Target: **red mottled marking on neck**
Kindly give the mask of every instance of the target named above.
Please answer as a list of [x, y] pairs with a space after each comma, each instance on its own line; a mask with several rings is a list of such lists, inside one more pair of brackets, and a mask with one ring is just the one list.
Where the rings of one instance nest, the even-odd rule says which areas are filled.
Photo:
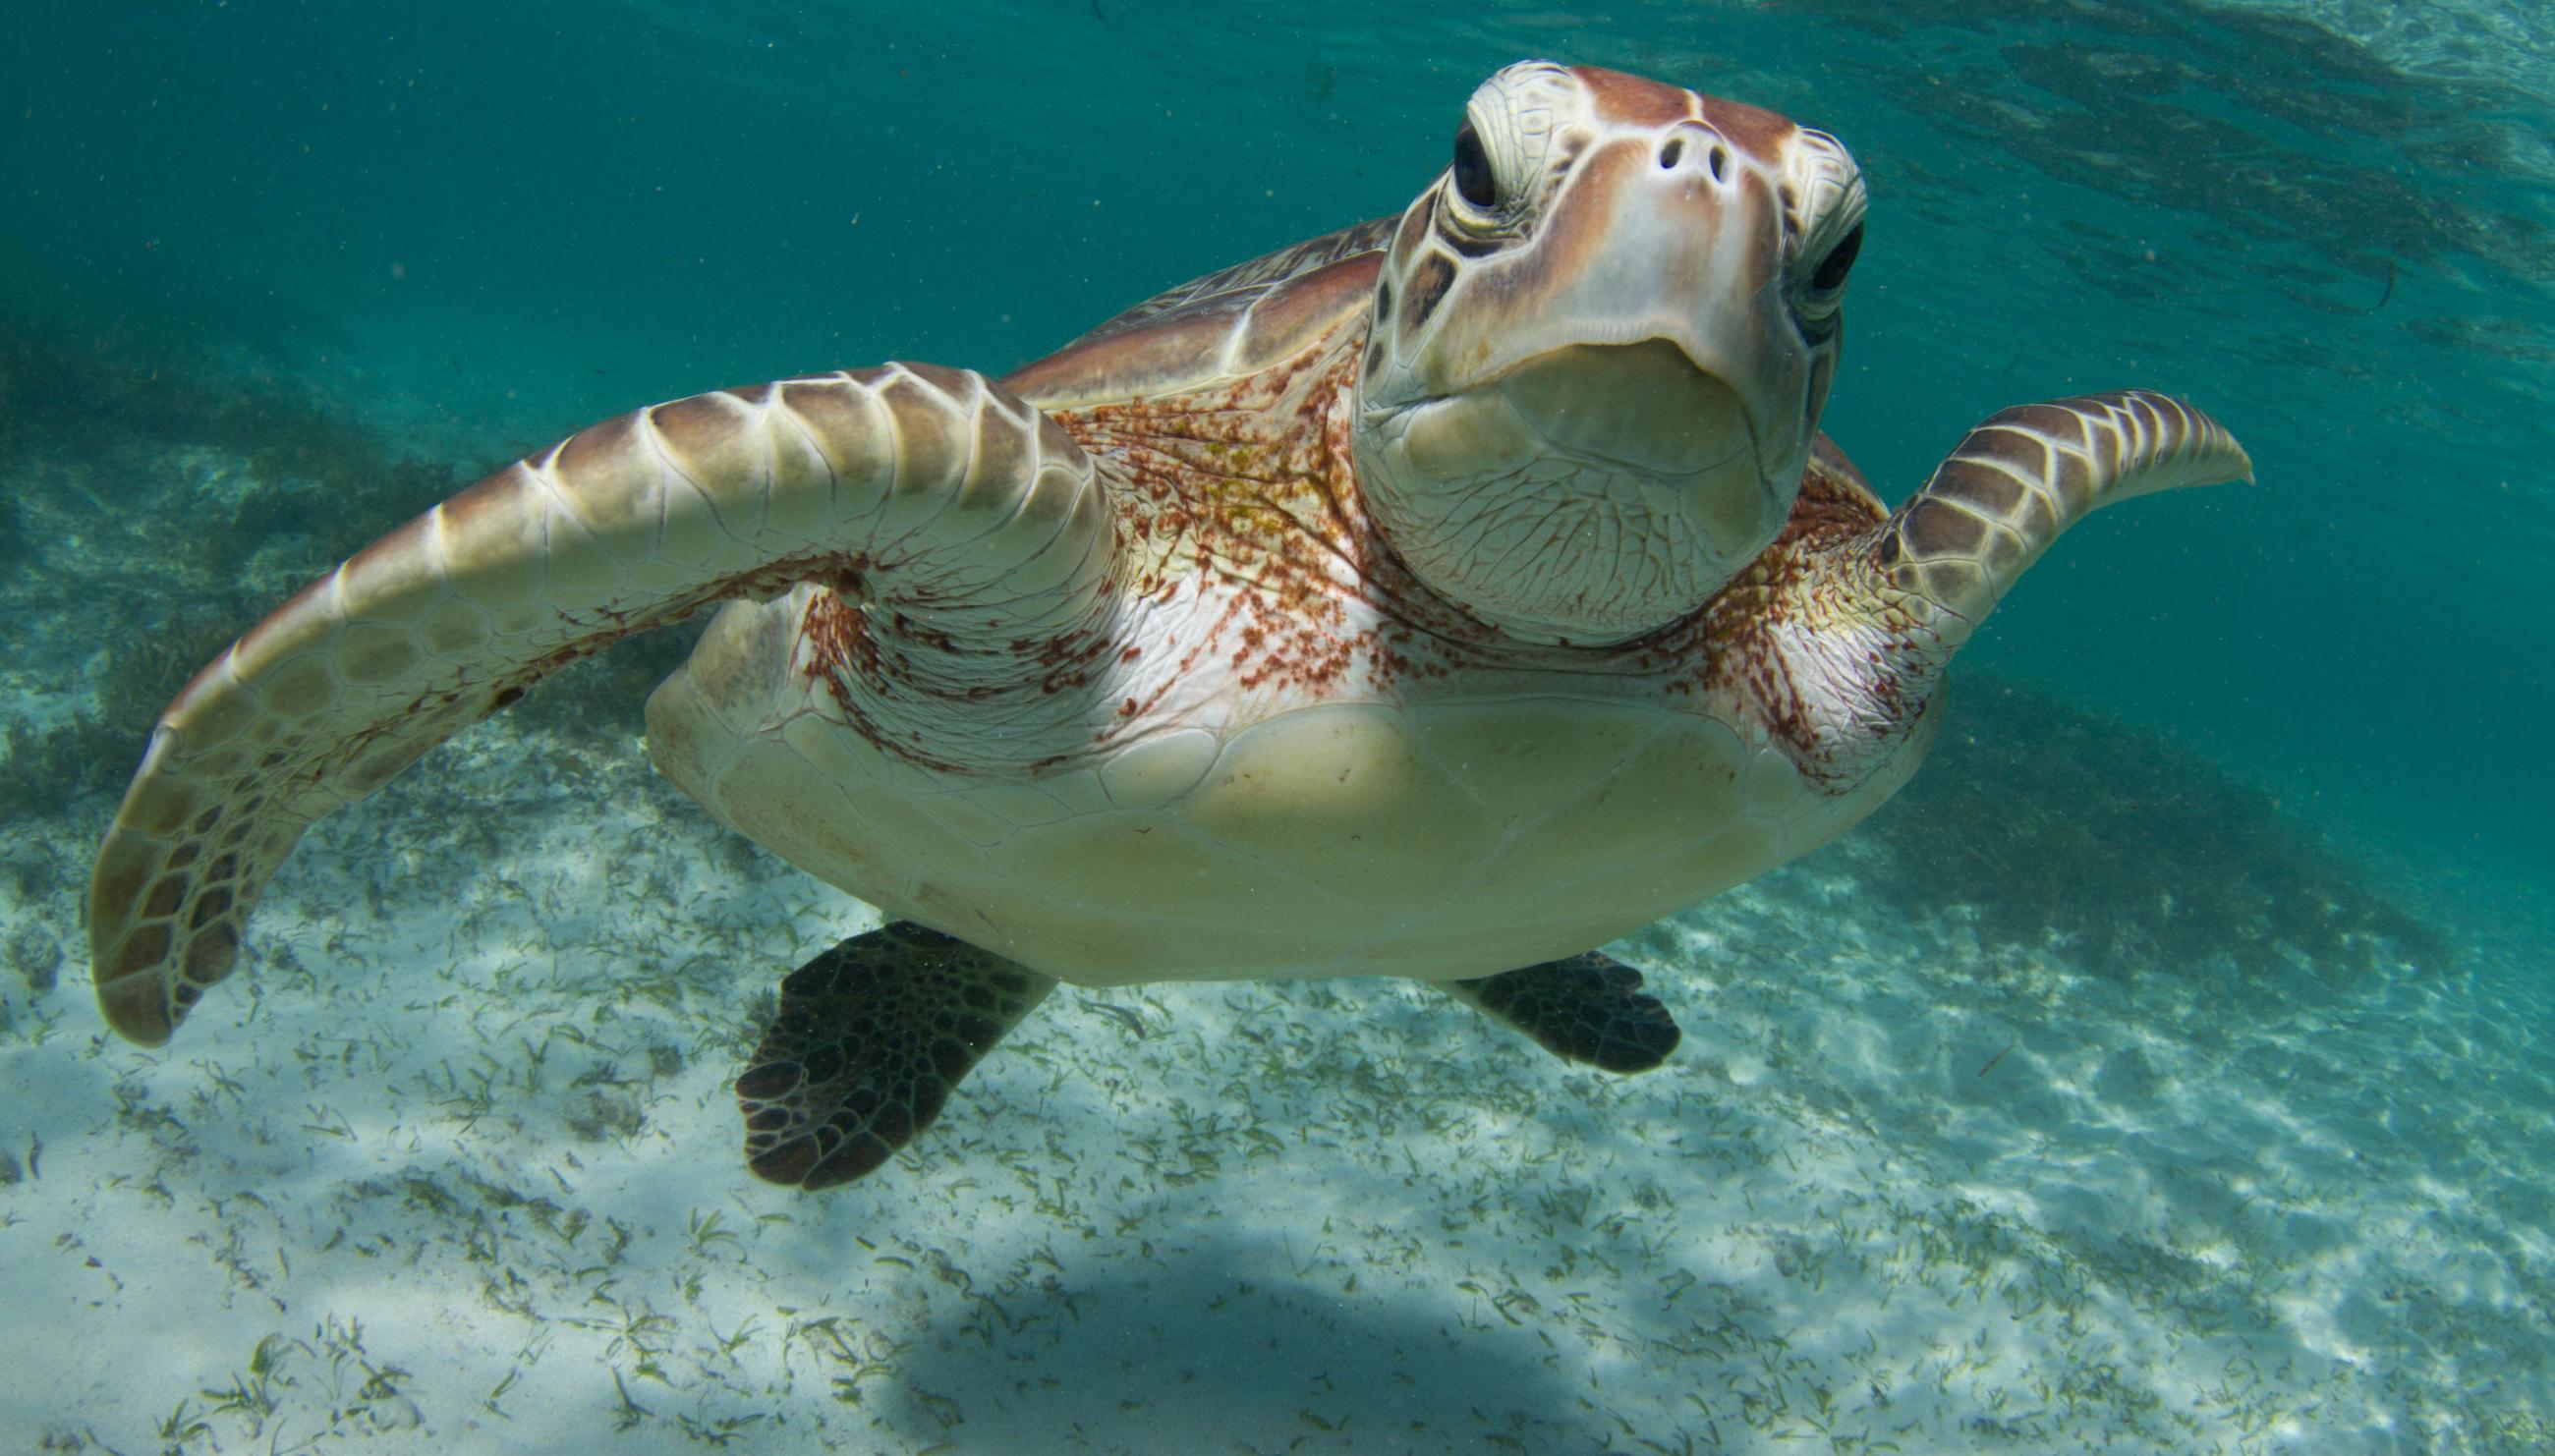
[[[1182, 657], [1163, 682], [1214, 662], [1244, 690], [1278, 685], [1318, 694], [1334, 689], [1364, 661], [1371, 670], [1388, 665], [1392, 653], [1383, 638], [1350, 618], [1352, 600], [1377, 601], [1380, 549], [1359, 500], [1350, 434], [1350, 398], [1365, 319], [1346, 320], [1272, 368], [1187, 394], [1060, 413], [1059, 422], [1100, 463], [1130, 558], [1129, 592], [1138, 597], [1167, 597], [1193, 578], [1207, 578], [1226, 590], [1224, 606], [1204, 631], [1176, 646]], [[1120, 716], [1136, 717], [1154, 704], [1120, 704]]]
[[[1845, 599], [1864, 585], [1844, 566], [1887, 516], [1840, 450], [1821, 435], [1811, 456], [1795, 506], [1778, 538], [1692, 619], [1693, 642], [1701, 667], [1695, 684], [1703, 691], [1747, 701], [1807, 776], [1817, 778], [1834, 749], [1810, 711], [1806, 689], [1778, 637], [1783, 629], [1798, 622], [1817, 631], [1856, 614], [1859, 604]], [[1874, 654], [1865, 690], [1889, 722], [1913, 722], [1920, 704], [1901, 703], [1899, 678]]]

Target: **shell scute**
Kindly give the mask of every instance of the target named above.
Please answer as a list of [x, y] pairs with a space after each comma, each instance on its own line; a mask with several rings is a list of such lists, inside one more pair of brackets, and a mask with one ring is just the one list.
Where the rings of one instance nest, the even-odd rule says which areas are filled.
[[1138, 304], [1085, 333], [1054, 353], [1005, 377], [1004, 384], [1042, 409], [1075, 408], [1180, 392], [1263, 369], [1284, 360], [1370, 303], [1383, 247], [1399, 217], [1373, 220], [1197, 279]]

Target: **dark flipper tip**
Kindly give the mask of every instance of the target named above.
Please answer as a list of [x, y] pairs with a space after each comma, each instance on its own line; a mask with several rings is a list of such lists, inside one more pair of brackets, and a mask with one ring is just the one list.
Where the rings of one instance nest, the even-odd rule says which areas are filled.
[[792, 972], [781, 987], [779, 1008], [749, 1065], [734, 1084], [745, 1120], [748, 1166], [766, 1180], [811, 1191], [855, 1180], [874, 1170], [930, 1125], [967, 1071], [1051, 990], [1054, 982], [1010, 960], [919, 925], [898, 921], [845, 941]]
[[1446, 983], [1445, 989], [1495, 1018], [1507, 1022], [1555, 1054], [1611, 1072], [1634, 1073], [1657, 1067], [1678, 1045], [1682, 1032], [1662, 1003], [1642, 991], [1642, 978], [1637, 970], [1603, 953], [1593, 952], [1475, 980]]

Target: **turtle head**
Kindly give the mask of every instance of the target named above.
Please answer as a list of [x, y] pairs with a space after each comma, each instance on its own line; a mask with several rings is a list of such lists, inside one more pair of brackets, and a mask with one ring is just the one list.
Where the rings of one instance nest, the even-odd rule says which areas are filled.
[[1763, 110], [1609, 71], [1524, 61], [1497, 72], [1474, 93], [1454, 140], [1452, 164], [1405, 211], [1381, 271], [1361, 373], [1355, 443], [1368, 506], [1384, 535], [1421, 580], [1479, 618], [1523, 639], [1591, 645], [1627, 640], [1692, 613], [1774, 539], [1791, 510], [1838, 357], [1843, 287], [1861, 240], [1866, 193], [1855, 162], [1837, 141]]

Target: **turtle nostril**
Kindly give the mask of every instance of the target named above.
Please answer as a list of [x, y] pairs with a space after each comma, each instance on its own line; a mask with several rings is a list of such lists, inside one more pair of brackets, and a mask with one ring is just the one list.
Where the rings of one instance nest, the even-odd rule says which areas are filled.
[[1716, 184], [1728, 182], [1732, 162], [1730, 152], [1721, 139], [1697, 127], [1680, 127], [1661, 142], [1656, 155], [1657, 165], [1663, 170], [1675, 170], [1687, 158], [1689, 141], [1705, 149], [1700, 156]]

